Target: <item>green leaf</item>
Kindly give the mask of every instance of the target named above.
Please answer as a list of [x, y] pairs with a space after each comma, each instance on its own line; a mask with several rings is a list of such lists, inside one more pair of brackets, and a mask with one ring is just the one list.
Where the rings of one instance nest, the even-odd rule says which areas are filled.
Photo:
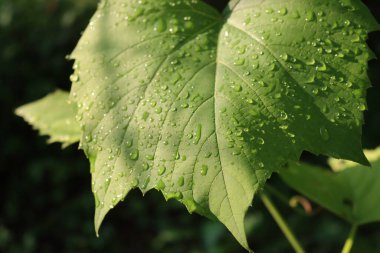
[[380, 188], [380, 148], [372, 151], [364, 151], [371, 163], [373, 168], [369, 168], [355, 163], [342, 160], [330, 159], [329, 163], [337, 172], [328, 171], [322, 168], [301, 163], [291, 163], [288, 169], [282, 170], [280, 174], [284, 181], [293, 188], [332, 212], [353, 224], [358, 225], [373, 222], [380, 221], [380, 200], [379, 196]]
[[48, 143], [61, 142], [64, 147], [79, 141], [81, 135], [81, 131], [78, 123], [75, 118], [77, 111], [76, 106], [68, 102], [69, 96], [68, 92], [58, 90], [37, 101], [27, 104], [16, 109], [16, 114], [21, 117], [36, 129], [39, 130], [41, 135], [49, 135]]
[[78, 117], [84, 127], [82, 145], [91, 163], [92, 181], [96, 204], [95, 222], [97, 230], [108, 211], [124, 198], [132, 188], [139, 188], [144, 193], [154, 188], [161, 191], [167, 199], [175, 198], [185, 204], [188, 210], [221, 221], [244, 247], [248, 249], [244, 228], [244, 216], [255, 194], [264, 184], [271, 174], [289, 160], [297, 160], [303, 150], [367, 163], [361, 148], [361, 135], [362, 113], [366, 108], [364, 97], [369, 83], [366, 73], [367, 62], [371, 55], [365, 43], [367, 33], [379, 27], [365, 6], [359, 1], [262, 1], [248, 0], [232, 1], [223, 16], [202, 1], [190, 0], [110, 0], [102, 2], [72, 55], [75, 60], [71, 98], [79, 105]]

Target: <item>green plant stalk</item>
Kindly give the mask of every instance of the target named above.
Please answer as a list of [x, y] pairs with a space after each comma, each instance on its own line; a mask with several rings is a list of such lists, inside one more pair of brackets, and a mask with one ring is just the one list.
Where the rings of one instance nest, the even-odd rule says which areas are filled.
[[358, 226], [354, 224], [352, 227], [347, 239], [342, 250], [342, 253], [347, 253], [351, 252], [352, 247], [354, 243], [355, 238]]
[[265, 206], [276, 222], [293, 248], [294, 249], [296, 253], [305, 253], [305, 251], [302, 247], [300, 243], [295, 236], [291, 229], [286, 222], [282, 216], [279, 212], [277, 208], [269, 197], [269, 196], [262, 192], [261, 197], [261, 198]]

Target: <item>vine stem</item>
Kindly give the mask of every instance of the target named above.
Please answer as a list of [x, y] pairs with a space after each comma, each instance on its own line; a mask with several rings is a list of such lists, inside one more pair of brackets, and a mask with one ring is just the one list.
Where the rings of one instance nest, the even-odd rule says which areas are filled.
[[[305, 251], [302, 247], [300, 243], [297, 239], [293, 233], [291, 229], [282, 216], [272, 201], [269, 196], [264, 193], [261, 193], [261, 198], [263, 203], [271, 215], [278, 225], [289, 242], [295, 251], [297, 253], [305, 253]], [[341, 252], [344, 253], [348, 253], [349, 251], [347, 252]]]
[[355, 238], [358, 226], [354, 224], [352, 227], [347, 239], [342, 250], [342, 253], [350, 253], [353, 245], [354, 243]]

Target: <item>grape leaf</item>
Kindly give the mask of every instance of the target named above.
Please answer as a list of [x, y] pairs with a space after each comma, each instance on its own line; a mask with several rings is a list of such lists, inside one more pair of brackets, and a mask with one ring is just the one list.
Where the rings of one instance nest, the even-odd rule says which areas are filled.
[[379, 196], [380, 188], [380, 148], [374, 150], [365, 152], [372, 165], [372, 168], [365, 167], [354, 163], [342, 160], [330, 159], [330, 163], [337, 172], [328, 171], [322, 168], [302, 163], [293, 163], [289, 165], [289, 169], [281, 170], [280, 174], [283, 180], [294, 189], [300, 192], [327, 209], [353, 224], [359, 225], [372, 222], [380, 221], [380, 200]]
[[174, 198], [182, 202], [190, 211], [221, 221], [245, 248], [249, 249], [244, 230], [244, 215], [254, 196], [273, 172], [290, 160], [298, 160], [302, 150], [368, 163], [361, 149], [361, 135], [362, 113], [366, 108], [365, 95], [369, 82], [366, 74], [367, 62], [372, 56], [365, 42], [368, 32], [380, 28], [361, 1], [302, 1], [248, 0], [232, 1], [222, 15], [202, 1], [194, 0], [110, 0], [102, 1], [71, 57], [75, 60], [71, 97], [78, 105], [78, 117], [84, 129], [81, 143], [91, 163], [92, 185], [96, 203], [95, 224], [97, 231], [106, 214], [134, 188], [139, 188], [144, 193], [154, 188], [162, 192], [167, 199]]
[[79, 141], [81, 134], [82, 134], [78, 123], [75, 118], [77, 113], [77, 106], [69, 103], [69, 92], [58, 90], [37, 101], [27, 104], [16, 109], [16, 114], [21, 117], [34, 127], [34, 128], [39, 130], [41, 135], [49, 135], [48, 143], [61, 142], [63, 147], [65, 147]]

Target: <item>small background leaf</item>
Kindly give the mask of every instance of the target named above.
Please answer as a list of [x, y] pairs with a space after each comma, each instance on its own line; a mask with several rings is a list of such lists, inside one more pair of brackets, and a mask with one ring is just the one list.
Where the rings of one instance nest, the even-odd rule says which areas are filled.
[[372, 222], [380, 221], [380, 158], [380, 148], [372, 151], [364, 151], [372, 165], [372, 168], [367, 167], [347, 161], [334, 159], [330, 159], [329, 162], [336, 172], [329, 171], [323, 168], [301, 163], [290, 163], [287, 169], [282, 170], [279, 174], [288, 185], [337, 215], [354, 224], [359, 225]]
[[56, 142], [61, 142], [64, 147], [79, 141], [81, 135], [81, 131], [78, 123], [75, 118], [77, 112], [76, 105], [69, 103], [69, 96], [68, 92], [58, 90], [37, 101], [27, 104], [16, 109], [16, 114], [23, 118], [43, 135], [49, 135], [49, 143]]

